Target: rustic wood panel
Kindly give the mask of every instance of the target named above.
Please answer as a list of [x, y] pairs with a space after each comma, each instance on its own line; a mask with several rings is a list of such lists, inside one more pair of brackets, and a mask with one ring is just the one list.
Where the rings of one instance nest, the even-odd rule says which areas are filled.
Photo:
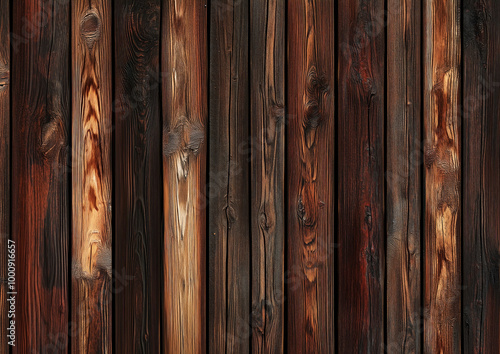
[[72, 106], [72, 196], [73, 214], [72, 225], [73, 229], [72, 242], [72, 318], [75, 325], [75, 335], [71, 347], [73, 353], [88, 352], [110, 353], [112, 349], [112, 296], [111, 292], [112, 260], [112, 195], [111, 144], [112, 112], [111, 99], [112, 95], [111, 18], [112, 18], [111, 0], [71, 1], [72, 9]]
[[13, 61], [11, 66], [12, 94], [12, 236], [17, 245], [16, 264], [17, 268], [16, 285], [16, 346], [12, 348], [14, 353], [27, 353], [54, 350], [58, 352], [67, 352], [68, 336], [68, 268], [68, 257], [70, 209], [68, 187], [68, 164], [70, 133], [70, 87], [69, 50], [69, 5], [58, 1], [19, 0], [13, 2], [12, 35], [11, 40]]
[[499, 122], [500, 106], [498, 95], [500, 84], [499, 52], [500, 44], [500, 24], [497, 19], [500, 14], [500, 3], [491, 0], [485, 1], [463, 0], [463, 97], [461, 110], [463, 125], [462, 139], [463, 183], [463, 291], [463, 353], [500, 353], [500, 212], [500, 126]]
[[289, 276], [287, 280], [288, 292], [288, 352], [296, 353], [332, 352], [334, 347], [334, 226], [335, 194], [334, 156], [335, 138], [334, 132], [335, 120], [334, 111], [335, 95], [334, 34], [334, 2], [312, 1], [308, 2], [296, 0], [288, 3], [288, 83], [287, 104], [289, 108], [287, 144], [288, 218], [288, 266]]
[[456, 353], [460, 351], [461, 324], [460, 305], [461, 301], [460, 252], [460, 142], [459, 120], [460, 51], [459, 2], [454, 0], [425, 0], [424, 5], [424, 127], [425, 148], [425, 212], [423, 216], [425, 232], [425, 335], [424, 352]]
[[250, 126], [249, 114], [248, 47], [249, 13], [247, 0], [215, 1], [210, 12], [210, 41], [209, 90], [210, 94], [209, 131], [209, 195], [210, 199], [208, 211], [209, 247], [209, 325], [209, 352], [220, 353], [248, 353], [250, 349], [250, 210], [249, 195], [250, 171], [250, 154], [245, 148], [248, 141]]
[[115, 230], [120, 239], [115, 244], [115, 268], [121, 279], [115, 281], [115, 335], [117, 352], [160, 353], [161, 308], [162, 270], [162, 249], [163, 245], [162, 222], [162, 179], [160, 93], [159, 51], [160, 31], [160, 0], [141, 1], [131, 0], [115, 1], [114, 15], [115, 21], [115, 157]]
[[285, 316], [284, 260], [285, 218], [285, 185], [284, 181], [285, 159], [285, 52], [286, 47], [285, 34], [285, 0], [250, 0], [250, 62], [251, 132], [250, 145], [252, 153], [251, 166], [251, 186], [252, 292], [252, 353], [280, 353], [284, 352]]
[[0, 354], [8, 354], [7, 337], [7, 326], [9, 328], [7, 310], [7, 281], [8, 273], [7, 268], [8, 252], [8, 240], [10, 236], [10, 86], [10, 23], [9, 0], [0, 0], [0, 135], [2, 143], [2, 148], [0, 152], [0, 261], [0, 309], [0, 337], [2, 341], [0, 345]]
[[422, 320], [421, 278], [421, 182], [422, 142], [421, 127], [422, 123], [421, 88], [421, 13], [422, 5], [420, 0], [388, 0], [387, 43], [387, 86], [386, 161], [387, 251], [387, 334], [386, 349], [388, 353], [421, 353]]
[[184, 352], [202, 352], [206, 346], [206, 204], [206, 194], [207, 98], [207, 63], [208, 59], [207, 42], [207, 7], [203, 1], [193, 0], [176, 1], [166, 0], [162, 4], [161, 32], [162, 36], [161, 62], [162, 72], [166, 73], [162, 81], [163, 147], [163, 181], [165, 236], [164, 281], [163, 336], [164, 351], [173, 353]]
[[385, 276], [384, 241], [385, 236], [384, 223], [384, 83], [385, 28], [383, 20], [384, 0], [354, 0], [339, 3], [338, 39], [339, 43], [338, 122], [338, 194], [339, 215], [338, 236], [339, 249], [338, 254], [338, 352], [379, 352], [384, 344], [384, 280]]

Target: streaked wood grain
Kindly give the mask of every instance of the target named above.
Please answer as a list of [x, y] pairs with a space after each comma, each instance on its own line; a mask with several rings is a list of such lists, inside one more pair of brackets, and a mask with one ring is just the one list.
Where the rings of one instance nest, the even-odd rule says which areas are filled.
[[71, 3], [72, 11], [72, 103], [73, 113], [72, 120], [72, 194], [73, 214], [72, 223], [72, 317], [76, 334], [72, 342], [71, 349], [73, 353], [88, 352], [110, 353], [112, 348], [112, 296], [111, 292], [112, 262], [112, 196], [111, 144], [112, 112], [111, 99], [112, 95], [111, 18], [112, 12], [110, 0], [78, 0]]
[[206, 345], [206, 219], [206, 192], [207, 100], [207, 63], [208, 59], [207, 44], [207, 9], [205, 1], [191, 0], [164, 0], [162, 4], [162, 16], [161, 69], [165, 74], [162, 83], [163, 144], [163, 182], [165, 237], [164, 254], [164, 305], [162, 313], [163, 319], [163, 350], [170, 353], [189, 352], [202, 352]]
[[287, 350], [291, 353], [305, 353], [332, 352], [334, 348], [334, 246], [335, 176], [334, 172], [335, 124], [335, 70], [333, 53], [334, 48], [334, 2], [293, 0], [289, 3], [287, 32], [288, 44], [288, 79], [287, 104], [289, 108], [287, 119], [288, 129], [287, 136], [288, 226], [287, 232], [288, 244], [288, 317]]

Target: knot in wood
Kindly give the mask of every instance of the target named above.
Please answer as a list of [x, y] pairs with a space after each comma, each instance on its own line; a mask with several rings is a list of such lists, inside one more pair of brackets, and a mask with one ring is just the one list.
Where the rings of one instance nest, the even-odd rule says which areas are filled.
[[98, 14], [95, 9], [90, 9], [82, 18], [80, 22], [80, 34], [83, 40], [87, 46], [91, 51], [95, 43], [99, 38], [101, 34], [101, 20]]

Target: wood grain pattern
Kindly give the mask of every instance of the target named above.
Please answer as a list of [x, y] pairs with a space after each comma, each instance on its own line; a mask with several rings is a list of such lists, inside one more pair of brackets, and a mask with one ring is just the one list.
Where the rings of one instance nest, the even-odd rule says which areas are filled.
[[115, 279], [115, 334], [117, 352], [157, 353], [161, 351], [160, 335], [161, 327], [161, 293], [163, 279], [161, 270], [163, 241], [162, 226], [162, 193], [157, 192], [162, 189], [161, 154], [160, 77], [159, 67], [160, 27], [160, 0], [141, 1], [131, 0], [121, 0], [114, 3], [115, 32], [115, 70], [116, 74], [115, 91], [115, 123], [116, 127], [115, 156], [115, 225], [116, 235], [120, 235], [120, 242], [115, 242], [115, 269], [126, 277], [121, 285]]
[[73, 206], [72, 265], [72, 316], [76, 333], [71, 348], [73, 353], [88, 352], [110, 353], [112, 346], [111, 338], [112, 328], [112, 297], [111, 290], [112, 256], [111, 195], [112, 189], [111, 150], [112, 109], [111, 102], [112, 89], [111, 74], [111, 16], [112, 12], [110, 0], [72, 1], [72, 87], [73, 109], [72, 140], [72, 202]]
[[250, 153], [244, 148], [248, 141], [250, 126], [249, 116], [248, 43], [249, 17], [247, 0], [230, 0], [214, 2], [210, 12], [210, 63], [209, 90], [210, 94], [209, 131], [209, 195], [210, 199], [208, 211], [209, 251], [209, 325], [209, 340], [208, 351], [216, 353], [248, 353], [250, 349], [250, 205], [249, 201], [250, 169]]
[[384, 279], [385, 275], [384, 240], [385, 236], [384, 223], [384, 62], [385, 49], [383, 15], [384, 11], [384, 2], [379, 0], [353, 0], [339, 3], [339, 43], [338, 144], [339, 148], [338, 179], [339, 231], [338, 274], [338, 349], [340, 353], [349, 352], [379, 352], [383, 349], [384, 331]]
[[163, 329], [164, 351], [170, 353], [188, 352], [186, 353], [203, 352], [206, 342], [206, 267], [205, 263], [206, 251], [206, 193], [207, 97], [207, 10], [205, 1], [191, 0], [165, 0], [162, 4], [162, 60], [162, 72], [166, 73], [162, 81], [163, 125], [163, 181], [165, 236]]
[[8, 240], [10, 236], [10, 124], [10, 37], [10, 23], [9, 0], [0, 0], [0, 136], [2, 144], [2, 148], [0, 152], [0, 310], [0, 338], [2, 338], [0, 345], [0, 354], [8, 354], [7, 337], [8, 318], [7, 315], [8, 310], [7, 299], [7, 280], [8, 276], [7, 261]]
[[387, 336], [386, 349], [388, 353], [421, 353], [422, 320], [421, 301], [421, 193], [422, 189], [421, 176], [422, 167], [421, 104], [421, 0], [388, 0], [387, 43], [387, 97], [386, 152], [387, 160], [386, 164], [387, 248]]
[[461, 323], [460, 308], [461, 297], [460, 254], [460, 144], [459, 118], [460, 52], [459, 2], [454, 0], [426, 0], [424, 4], [424, 85], [425, 195], [425, 261], [425, 352], [451, 353], [460, 352]]
[[285, 207], [284, 201], [285, 191], [284, 177], [285, 163], [285, 50], [285, 0], [250, 0], [250, 58], [251, 130], [252, 157], [251, 164], [251, 216], [252, 250], [252, 353], [282, 353], [284, 349], [284, 335], [286, 326], [284, 321], [285, 307], [284, 271]]
[[293, 0], [288, 5], [288, 92], [287, 96], [289, 109], [287, 156], [288, 204], [288, 264], [289, 278], [287, 282], [288, 290], [288, 351], [292, 353], [328, 353], [334, 351], [334, 212], [335, 202], [334, 149], [335, 144], [334, 125], [335, 82], [334, 49], [334, 2]]
[[44, 352], [50, 350], [66, 352], [68, 343], [68, 254], [70, 206], [69, 202], [67, 169], [69, 152], [70, 110], [69, 28], [69, 5], [57, 1], [20, 0], [13, 2], [12, 47], [14, 60], [11, 67], [12, 91], [12, 236], [17, 245], [16, 269], [16, 346], [12, 348], [14, 353]]
[[500, 2], [489, 0], [485, 1], [463, 0], [463, 7], [463, 96], [461, 110], [463, 122], [462, 142], [463, 182], [463, 270], [463, 353], [500, 353], [500, 201], [500, 126], [498, 119], [500, 112], [500, 103], [498, 99], [500, 84], [499, 52], [500, 46], [500, 24], [498, 20], [500, 13]]

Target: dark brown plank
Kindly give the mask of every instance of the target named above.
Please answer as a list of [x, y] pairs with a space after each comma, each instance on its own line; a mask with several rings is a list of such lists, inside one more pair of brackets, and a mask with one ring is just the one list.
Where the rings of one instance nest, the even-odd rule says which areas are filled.
[[172, 353], [188, 352], [203, 352], [206, 348], [206, 245], [206, 181], [207, 81], [207, 9], [205, 1], [191, 0], [165, 0], [162, 4], [162, 46], [161, 69], [165, 74], [162, 84], [163, 146], [163, 180], [165, 236], [164, 279], [163, 340], [165, 352]]
[[285, 221], [284, 216], [285, 208], [284, 199], [285, 193], [284, 180], [285, 152], [284, 148], [285, 138], [285, 82], [285, 0], [250, 0], [250, 8], [251, 116], [251, 138], [252, 158], [251, 171], [252, 175], [251, 186], [252, 276], [252, 353], [282, 353], [284, 349], [284, 335], [285, 331], [284, 314], [285, 291], [284, 286], [284, 239]]
[[111, 16], [112, 12], [110, 0], [77, 0], [72, 2], [72, 105], [73, 109], [72, 140], [72, 202], [73, 206], [72, 265], [72, 318], [75, 325], [71, 350], [75, 353], [88, 352], [111, 353], [112, 314], [111, 273], [112, 263], [111, 188], [112, 179], [111, 162], [112, 96], [111, 67]]
[[248, 0], [213, 1], [210, 13], [210, 59], [209, 82], [210, 101], [209, 124], [209, 162], [209, 195], [210, 199], [208, 212], [209, 248], [209, 342], [208, 351], [215, 353], [248, 353], [250, 349], [250, 211], [249, 195], [250, 172], [250, 153], [241, 147], [248, 143], [249, 129], [248, 37], [249, 23]]
[[387, 102], [386, 161], [387, 251], [387, 293], [386, 298], [387, 320], [387, 353], [421, 353], [422, 320], [421, 301], [421, 187], [422, 149], [421, 122], [421, 0], [388, 0], [387, 43]]
[[459, 114], [460, 52], [459, 0], [429, 0], [424, 2], [424, 96], [425, 180], [425, 211], [424, 217], [425, 243], [425, 323], [424, 352], [455, 353], [460, 351], [461, 322], [460, 305], [460, 150]]
[[70, 235], [69, 224], [68, 164], [70, 131], [70, 91], [69, 44], [70, 29], [69, 18], [69, 5], [65, 2], [50, 0], [20, 0], [12, 2], [13, 16], [12, 55], [15, 59], [12, 64], [12, 236], [17, 245], [16, 263], [16, 291], [16, 345], [13, 353], [52, 352], [66, 352], [68, 343], [68, 244]]
[[160, 0], [141, 1], [133, 0], [121, 0], [114, 3], [115, 35], [115, 171], [115, 225], [116, 235], [120, 235], [120, 241], [115, 243], [115, 268], [117, 273], [126, 276], [115, 279], [115, 326], [116, 349], [118, 353], [132, 352], [139, 353], [158, 353], [162, 350], [160, 346], [161, 292], [163, 279], [161, 270], [163, 241], [162, 230], [162, 204], [161, 137], [159, 52], [160, 26]]
[[335, 69], [334, 62], [334, 2], [292, 0], [288, 5], [288, 102], [289, 110], [287, 154], [288, 206], [288, 295], [288, 351], [292, 353], [329, 353], [334, 351], [334, 217], [335, 204], [334, 187], [335, 183], [334, 168], [335, 123], [334, 108]]
[[339, 203], [338, 302], [338, 349], [340, 353], [351, 352], [379, 352], [383, 349], [384, 329], [384, 236], [384, 80], [384, 56], [385, 52], [383, 15], [384, 11], [384, 0], [354, 0], [339, 2], [339, 44], [338, 143], [339, 149], [338, 180]]
[[7, 251], [9, 246], [8, 241], [10, 234], [10, 34], [9, 0], [0, 0], [0, 135], [2, 146], [0, 153], [0, 310], [0, 337], [2, 341], [0, 345], [0, 354], [4, 354], [8, 353], [7, 339], [7, 329], [10, 325], [10, 319], [8, 319], [8, 312], [9, 308], [7, 302], [8, 255]]
[[500, 2], [493, 0], [480, 1], [472, 0], [463, 0], [463, 99], [462, 103], [463, 135], [463, 211], [463, 342], [464, 353], [500, 353], [500, 198], [500, 126], [499, 122], [500, 108], [498, 93], [500, 86], [500, 24], [498, 20], [500, 13]]

